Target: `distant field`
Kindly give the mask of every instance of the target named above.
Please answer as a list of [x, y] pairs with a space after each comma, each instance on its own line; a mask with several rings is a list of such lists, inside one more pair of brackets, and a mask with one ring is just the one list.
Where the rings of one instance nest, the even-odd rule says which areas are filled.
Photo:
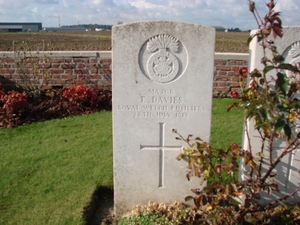
[[216, 52], [227, 52], [244, 53], [248, 53], [249, 49], [248, 51], [247, 39], [249, 38], [250, 34], [251, 33], [245, 32], [217, 32], [216, 35]]
[[[50, 32], [28, 33], [0, 33], [0, 51], [13, 51], [17, 49], [19, 45], [23, 41], [27, 42], [33, 51], [37, 50], [40, 51], [44, 50], [45, 51], [75, 51], [84, 50], [82, 51], [91, 50], [111, 50], [111, 31], [90, 31], [88, 32]], [[246, 43], [249, 36], [249, 33], [242, 32], [238, 33], [233, 33], [217, 32], [216, 39], [216, 52], [225, 52], [248, 53], [248, 47]]]
[[[87, 50], [111, 50], [111, 31], [103, 31], [97, 32], [93, 32], [49, 32], [27, 33], [0, 33], [0, 51], [14, 51], [19, 45], [22, 41], [26, 41], [30, 47], [34, 50], [43, 51], [54, 51], [58, 50], [63, 51], [70, 50], [68, 51]], [[13, 41], [15, 43], [13, 46]]]

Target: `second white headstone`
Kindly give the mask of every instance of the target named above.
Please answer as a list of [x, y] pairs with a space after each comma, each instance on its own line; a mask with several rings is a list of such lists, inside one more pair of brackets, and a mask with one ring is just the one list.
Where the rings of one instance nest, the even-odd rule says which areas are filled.
[[[261, 193], [261, 199], [258, 201], [262, 204], [265, 204], [273, 200], [280, 198], [293, 192], [300, 184], [300, 177], [298, 173], [300, 166], [300, 153], [298, 149], [292, 154], [288, 154], [277, 166], [274, 171], [277, 175], [273, 178], [279, 186], [279, 192], [275, 191], [269, 194]], [[277, 48], [278, 53], [282, 55], [285, 59], [285, 63], [289, 63], [299, 66], [300, 60], [300, 27], [285, 27], [283, 30], [283, 37], [274, 39], [270, 34], [269, 38], [273, 41]], [[262, 145], [262, 140], [258, 132], [254, 127], [253, 119], [247, 122], [248, 135], [244, 132], [243, 149], [248, 150], [250, 145], [254, 156], [261, 151]], [[256, 37], [250, 44], [250, 55], [249, 72], [253, 71], [254, 69], [263, 70], [263, 65], [260, 60], [264, 57], [262, 46]], [[285, 146], [285, 141], [279, 138], [275, 138], [273, 145], [273, 159], [277, 158], [284, 148]], [[242, 166], [241, 167], [240, 175], [241, 179], [246, 179], [249, 175], [249, 168]], [[300, 193], [299, 193], [287, 199], [287, 202], [292, 203], [296, 203], [300, 201]], [[265, 159], [262, 168], [264, 172], [270, 166], [269, 161]], [[268, 81], [271, 81], [271, 77], [276, 77], [276, 71], [272, 71], [267, 74]], [[267, 56], [270, 60], [273, 57], [270, 51], [267, 51]], [[268, 149], [267, 143], [264, 147], [264, 151], [267, 155]], [[255, 30], [250, 33], [254, 35], [257, 31]], [[296, 96], [299, 100], [300, 95]], [[248, 139], [249, 134], [250, 144]], [[290, 76], [289, 72], [287, 75]]]

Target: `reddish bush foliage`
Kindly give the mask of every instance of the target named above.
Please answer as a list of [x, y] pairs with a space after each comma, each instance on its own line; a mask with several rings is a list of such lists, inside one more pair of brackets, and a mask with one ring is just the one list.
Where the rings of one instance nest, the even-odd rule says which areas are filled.
[[21, 111], [22, 111], [28, 107], [28, 97], [26, 93], [24, 92], [21, 93], [13, 90], [6, 93], [4, 91], [0, 92], [0, 110], [5, 112], [8, 113], [18, 113]]
[[238, 97], [238, 92], [234, 90], [232, 90], [231, 93], [231, 97], [236, 98]]
[[[17, 105], [19, 104], [14, 105], [15, 109], [22, 108], [18, 113], [12, 112], [5, 112], [0, 110], [0, 128], [4, 127], [8, 128], [18, 126], [16, 125], [26, 124], [34, 122], [39, 122], [47, 120], [63, 118], [71, 116], [87, 114], [103, 110], [111, 110], [111, 97], [112, 95], [110, 90], [105, 90], [97, 88], [93, 88], [94, 91], [92, 97], [88, 94], [90, 102], [87, 102], [83, 104], [70, 104], [69, 100], [63, 97], [65, 90], [59, 89], [55, 89], [42, 91], [41, 95], [37, 98], [27, 97], [28, 107], [20, 107], [24, 104]], [[0, 97], [6, 95], [4, 91], [0, 89]], [[19, 97], [22, 93], [14, 91], [14, 95]], [[0, 99], [0, 107], [3, 107], [3, 103]]]
[[68, 100], [72, 105], [80, 106], [86, 104], [90, 106], [96, 106], [98, 105], [97, 98], [97, 92], [95, 88], [93, 87], [88, 87], [83, 84], [81, 84], [73, 87], [69, 87], [64, 90], [62, 96]]

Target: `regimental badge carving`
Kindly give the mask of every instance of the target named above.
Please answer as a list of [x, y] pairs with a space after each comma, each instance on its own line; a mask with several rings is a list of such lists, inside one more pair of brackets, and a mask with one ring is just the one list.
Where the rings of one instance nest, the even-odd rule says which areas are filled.
[[[286, 55], [286, 62], [298, 67], [299, 70], [300, 68], [300, 41], [297, 42], [291, 45], [283, 54], [285, 56], [286, 51], [289, 53]], [[300, 74], [296, 73], [292, 73], [291, 71], [285, 71], [289, 79], [293, 82], [299, 83], [300, 81]], [[295, 131], [298, 132], [300, 131], [300, 120], [296, 118], [296, 122]], [[300, 99], [300, 92], [298, 91], [295, 95], [294, 97]]]
[[293, 44], [290, 51], [289, 50], [289, 55], [293, 58], [295, 58], [299, 56], [300, 54], [300, 42], [296, 42], [298, 43]]
[[157, 35], [151, 38], [146, 42], [141, 50], [140, 55], [140, 66], [145, 75], [151, 80], [160, 83], [168, 83], [177, 79], [183, 72], [187, 65], [187, 53], [184, 47], [177, 38], [164, 34], [160, 34], [162, 35]]
[[[288, 56], [286, 61], [290, 62], [289, 63], [298, 67], [299, 70], [300, 68], [300, 41], [297, 42], [290, 46], [291, 47], [288, 53]], [[286, 71], [287, 73], [287, 75], [290, 79], [295, 80], [299, 82], [300, 80], [300, 75], [298, 74], [291, 73], [290, 71]]]
[[148, 41], [147, 46], [147, 50], [152, 53], [154, 52], [148, 61], [147, 69], [149, 74], [155, 81], [162, 82], [166, 82], [170, 81], [174, 79], [178, 73], [179, 69], [179, 64], [177, 58], [172, 54], [178, 52], [178, 40], [175, 38], [168, 35], [159, 35], [152, 38]]

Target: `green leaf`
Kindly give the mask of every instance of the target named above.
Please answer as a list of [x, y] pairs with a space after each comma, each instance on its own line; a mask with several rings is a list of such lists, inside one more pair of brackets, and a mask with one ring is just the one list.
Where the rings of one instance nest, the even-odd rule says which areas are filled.
[[290, 127], [287, 123], [284, 127], [284, 130], [285, 134], [288, 138], [289, 140], [291, 137], [292, 132]]
[[287, 107], [287, 105], [285, 104], [277, 104], [276, 107], [280, 110], [285, 110]]
[[250, 100], [251, 101], [255, 96], [255, 95], [254, 91], [250, 88], [248, 89], [244, 92], [244, 97], [248, 99], [246, 100]]
[[263, 40], [263, 36], [262, 35], [258, 35], [258, 42], [262, 41]]
[[279, 69], [281, 69], [288, 70], [296, 72], [300, 72], [298, 68], [296, 68], [298, 67], [291, 64], [286, 63], [282, 63], [276, 67]]
[[284, 118], [280, 117], [280, 119], [279, 117], [275, 125], [275, 132], [278, 133], [283, 129], [286, 124], [286, 122]]
[[257, 123], [255, 125], [255, 129], [259, 129], [264, 126], [264, 123], [262, 122]]
[[263, 74], [266, 74], [270, 71], [274, 69], [275, 67], [271, 65], [265, 67], [263, 72], [265, 73]]
[[233, 196], [229, 196], [229, 199], [230, 203], [237, 206], [242, 204], [242, 199], [238, 197]]
[[253, 76], [258, 78], [262, 76], [262, 74], [258, 71], [260, 70], [254, 69], [250, 74], [250, 76]]
[[277, 74], [276, 85], [283, 93], [285, 95], [287, 94], [289, 86], [289, 81], [286, 76], [286, 74], [280, 72], [278, 73]]
[[257, 103], [255, 107], [257, 108], [255, 109], [261, 109], [263, 106], [263, 104]]
[[266, 114], [266, 120], [272, 122], [274, 121], [274, 117], [270, 114], [271, 113], [267, 111]]
[[279, 55], [276, 55], [273, 59], [276, 63], [280, 63], [284, 62], [285, 58], [281, 55], [277, 54]]

